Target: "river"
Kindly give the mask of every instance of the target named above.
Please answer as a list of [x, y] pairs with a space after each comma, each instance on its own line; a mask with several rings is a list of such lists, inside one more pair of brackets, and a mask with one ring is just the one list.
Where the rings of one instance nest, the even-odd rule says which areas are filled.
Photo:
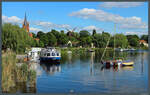
[[[120, 52], [116, 53], [116, 56], [124, 56], [126, 60], [130, 60], [134, 61], [134, 66], [115, 68], [104, 68], [102, 64], [100, 64], [100, 60], [101, 56], [98, 51], [95, 52], [85, 52], [79, 53], [75, 52], [71, 53], [64, 53], [62, 54], [62, 58], [60, 64], [56, 63], [52, 65], [51, 64], [53, 63], [34, 63], [33, 66], [36, 71], [36, 86], [32, 88], [27, 88], [26, 85], [18, 84], [19, 86], [16, 88], [14, 88], [18, 90], [11, 91], [13, 92], [20, 91], [18, 92], [44, 93], [146, 93], [148, 90], [148, 51], [123, 52]], [[114, 54], [111, 52], [107, 52], [105, 57], [104, 58], [109, 57], [107, 56], [111, 56]]]
[[43, 64], [45, 63], [37, 64], [37, 83], [36, 89], [37, 93], [114, 93], [143, 93], [147, 91], [148, 87], [148, 52], [146, 51], [140, 51], [138, 52], [128, 52], [124, 53], [127, 54], [126, 59], [128, 59], [134, 61], [134, 66], [127, 67], [113, 68], [107, 68], [109, 69], [103, 68], [103, 67], [99, 62], [100, 57], [97, 53], [93, 52], [88, 52], [77, 54], [72, 54], [62, 55], [62, 59], [60, 64], [55, 65]]

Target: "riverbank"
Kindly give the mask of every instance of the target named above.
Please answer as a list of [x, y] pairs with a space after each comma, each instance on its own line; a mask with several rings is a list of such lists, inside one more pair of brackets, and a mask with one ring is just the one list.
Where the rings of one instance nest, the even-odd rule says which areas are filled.
[[29, 66], [29, 64], [25, 62], [23, 61], [25, 60], [18, 60], [16, 57], [16, 53], [15, 53], [11, 51], [5, 51], [7, 52], [2, 52], [2, 92], [10, 92], [10, 90], [11, 88], [16, 86], [18, 82], [19, 83], [26, 82], [26, 86], [28, 84], [30, 84], [28, 85], [32, 87], [35, 86], [36, 82], [36, 73], [35, 71], [30, 69]]

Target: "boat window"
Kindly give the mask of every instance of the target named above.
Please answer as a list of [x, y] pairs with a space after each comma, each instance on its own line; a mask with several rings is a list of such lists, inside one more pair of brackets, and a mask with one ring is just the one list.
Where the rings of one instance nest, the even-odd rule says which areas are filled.
[[50, 56], [50, 53], [47, 53], [47, 56]]
[[55, 56], [55, 53], [52, 53], [52, 56]]
[[59, 56], [59, 53], [57, 53], [57, 56]]

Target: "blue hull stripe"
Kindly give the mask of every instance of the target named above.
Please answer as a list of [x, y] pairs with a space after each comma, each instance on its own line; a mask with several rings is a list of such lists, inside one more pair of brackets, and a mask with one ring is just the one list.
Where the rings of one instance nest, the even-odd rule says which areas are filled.
[[45, 61], [48, 60], [60, 60], [62, 58], [60, 57], [42, 57], [39, 59]]

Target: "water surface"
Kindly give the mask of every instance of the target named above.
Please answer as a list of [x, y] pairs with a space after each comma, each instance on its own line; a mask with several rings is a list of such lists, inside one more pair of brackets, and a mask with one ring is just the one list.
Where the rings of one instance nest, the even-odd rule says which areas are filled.
[[[107, 69], [102, 67], [104, 66], [100, 64], [100, 59], [101, 57], [99, 53], [95, 52], [74, 53], [67, 54], [69, 53], [62, 54], [62, 59], [60, 63], [60, 64], [49, 65], [52, 63], [44, 64], [46, 63], [36, 63], [37, 80], [36, 83], [36, 93], [113, 93], [111, 92], [118, 93], [143, 93], [147, 92], [148, 86], [148, 51], [139, 51], [137, 52], [128, 52], [122, 53], [124, 52], [119, 52], [118, 55], [116, 53], [116, 56], [122, 56], [121, 55], [125, 56], [126, 60], [131, 60], [135, 62], [134, 66], [126, 67], [115, 68], [111, 68]], [[113, 54], [109, 53], [105, 55], [111, 55]]]

